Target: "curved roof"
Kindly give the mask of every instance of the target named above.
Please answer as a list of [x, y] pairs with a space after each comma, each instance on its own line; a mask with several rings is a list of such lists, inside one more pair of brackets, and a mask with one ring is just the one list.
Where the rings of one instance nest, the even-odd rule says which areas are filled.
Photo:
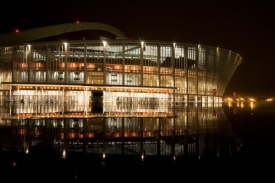
[[121, 31], [114, 27], [106, 24], [94, 22], [82, 22], [80, 23], [69, 23], [50, 26], [32, 29], [21, 31], [18, 33], [13, 33], [15, 32], [0, 35], [0, 45], [8, 45], [21, 43], [25, 43], [36, 40], [53, 36], [70, 32], [73, 32], [87, 30], [101, 30], [106, 31], [112, 33], [120, 38], [124, 38], [123, 39], [127, 38]]

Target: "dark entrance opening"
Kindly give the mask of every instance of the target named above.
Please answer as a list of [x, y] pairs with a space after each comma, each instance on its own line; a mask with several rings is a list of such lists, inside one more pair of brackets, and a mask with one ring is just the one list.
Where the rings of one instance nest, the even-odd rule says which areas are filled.
[[94, 113], [103, 113], [103, 91], [93, 90], [91, 94], [91, 112]]

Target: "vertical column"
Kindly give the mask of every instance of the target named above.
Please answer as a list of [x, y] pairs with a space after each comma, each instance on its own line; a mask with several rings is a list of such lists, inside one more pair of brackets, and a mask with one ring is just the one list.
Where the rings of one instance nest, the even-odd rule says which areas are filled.
[[188, 89], [189, 91], [188, 86], [188, 47], [186, 44], [184, 47], [184, 65], [185, 81], [185, 86], [186, 84], [185, 89], [186, 87], [185, 92], [187, 97], [186, 100], [187, 105], [188, 107], [189, 101], [189, 93]]
[[65, 61], [64, 59], [65, 65], [65, 74], [64, 83], [66, 83], [67, 85], [68, 81], [68, 44], [66, 43], [64, 43], [64, 51], [65, 59], [64, 57]]
[[143, 86], [143, 52], [145, 49], [145, 44], [142, 40], [141, 44], [140, 55], [140, 59], [141, 73], [140, 75], [141, 79], [141, 84], [139, 85]]
[[158, 78], [157, 85], [159, 88], [160, 84], [160, 46], [158, 43], [157, 52], [157, 67], [158, 73], [157, 80]]
[[13, 97], [12, 90], [12, 85], [13, 87], [12, 83], [9, 88], [9, 100], [10, 102]]
[[31, 83], [33, 78], [32, 77], [33, 73], [32, 72], [32, 68], [31, 63], [32, 65], [31, 60], [31, 45], [28, 45], [26, 48], [26, 58], [28, 69], [28, 83]]
[[175, 53], [176, 45], [174, 42], [173, 44], [171, 56], [171, 72], [172, 76], [171, 74], [172, 78], [172, 83], [173, 81], [172, 86], [173, 87], [175, 87]]
[[197, 97], [196, 102], [197, 104], [199, 99], [200, 100], [201, 97], [199, 97], [199, 91], [198, 89], [199, 85], [198, 70], [198, 64], [200, 57], [199, 59], [200, 53], [199, 55], [200, 51], [200, 44], [196, 50], [196, 56], [195, 63], [196, 71], [195, 69], [196, 75], [196, 99]]
[[50, 73], [49, 68], [50, 62], [51, 62], [49, 58], [49, 47], [50, 46], [46, 45], [46, 55], [45, 62], [46, 76], [46, 83], [49, 83], [50, 79], [49, 78], [50, 74], [49, 71]]
[[[171, 61], [171, 67], [172, 73], [171, 71], [172, 76], [172, 80], [173, 84], [172, 82], [172, 87], [176, 87], [175, 84], [175, 53], [176, 45], [177, 44], [173, 43], [172, 51], [171, 56], [172, 54]], [[172, 95], [172, 110], [174, 116], [175, 102], [175, 91], [174, 89], [171, 91]]]
[[123, 43], [122, 48], [122, 85], [125, 85], [125, 43]]
[[204, 95], [204, 99], [203, 103], [204, 101], [207, 105], [205, 106], [208, 106], [207, 92], [207, 88], [206, 87], [208, 84], [208, 72], [207, 72], [209, 65], [209, 57], [210, 57], [209, 53], [209, 49], [207, 47], [205, 50], [205, 59], [204, 66], [203, 77], [204, 75], [203, 82], [204, 86], [203, 91], [204, 89], [203, 93]]
[[83, 54], [84, 58], [84, 84], [87, 84], [87, 46], [85, 42], [84, 44], [84, 56]]
[[212, 89], [213, 97], [213, 108], [214, 110], [215, 99], [216, 93], [216, 89]]
[[216, 54], [214, 67], [215, 66], [212, 82], [212, 86], [214, 90], [215, 88], [215, 96], [213, 98], [213, 103], [214, 105], [214, 100], [216, 97], [215, 98], [216, 94], [217, 91], [219, 95], [219, 90], [218, 90], [220, 85], [220, 81], [219, 83], [220, 78], [218, 78], [222, 75], [220, 73], [222, 69], [222, 60], [221, 62], [219, 47], [217, 47], [216, 52], [217, 56]]
[[103, 84], [106, 85], [106, 52], [107, 42], [105, 41], [103, 41]]
[[87, 113], [87, 108], [89, 101], [89, 99], [87, 95], [87, 87], [84, 87], [84, 115], [88, 114]]
[[16, 61], [14, 54], [15, 56], [15, 48], [13, 48], [12, 51], [13, 52], [12, 56], [11, 60], [12, 58], [12, 64], [13, 62], [12, 67], [12, 81], [13, 83], [17, 82], [17, 75], [19, 71], [19, 64], [17, 60]]

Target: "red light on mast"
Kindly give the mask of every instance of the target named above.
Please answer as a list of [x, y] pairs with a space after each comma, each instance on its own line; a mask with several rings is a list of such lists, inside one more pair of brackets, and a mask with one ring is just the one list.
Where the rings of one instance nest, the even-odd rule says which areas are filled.
[[17, 33], [19, 33], [19, 30], [17, 29], [14, 31]]
[[81, 22], [77, 21], [75, 22], [78, 24]]

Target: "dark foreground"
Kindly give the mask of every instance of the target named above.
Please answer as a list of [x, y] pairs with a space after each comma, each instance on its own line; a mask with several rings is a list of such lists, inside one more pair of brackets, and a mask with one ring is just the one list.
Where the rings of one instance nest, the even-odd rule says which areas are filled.
[[254, 110], [248, 109], [238, 109], [233, 114], [232, 109], [225, 107], [225, 112], [231, 124], [233, 132], [241, 139], [243, 145], [239, 152], [235, 153], [230, 156], [220, 158], [218, 157], [211, 157], [203, 159], [184, 157], [179, 157], [175, 160], [171, 157], [160, 157], [156, 156], [146, 157], [142, 162], [139, 156], [108, 155], [104, 161], [101, 156], [97, 155], [70, 154], [66, 159], [62, 159], [59, 154], [54, 153], [49, 149], [43, 149], [43, 147], [39, 147], [30, 154], [22, 154], [1, 152], [0, 157], [0, 167], [1, 175], [4, 181], [0, 182], [13, 181], [44, 182], [52, 181], [75, 182], [112, 181], [120, 182], [147, 181], [170, 181], [174, 180], [183, 182], [188, 180], [213, 181], [226, 181], [231, 180], [236, 181], [240, 180], [247, 181], [258, 180], [265, 182], [273, 177], [273, 168], [275, 161], [275, 105], [260, 104], [259, 108]]

